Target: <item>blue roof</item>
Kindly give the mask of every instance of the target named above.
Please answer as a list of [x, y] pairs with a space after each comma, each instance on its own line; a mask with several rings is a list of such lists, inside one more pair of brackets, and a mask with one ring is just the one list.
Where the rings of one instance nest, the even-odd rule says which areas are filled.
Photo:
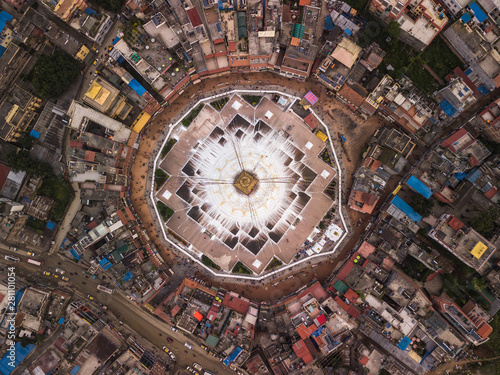
[[464, 13], [460, 19], [464, 24], [471, 20], [471, 16], [469, 14], [465, 13], [465, 15]]
[[422, 216], [416, 212], [415, 212], [413, 208], [411, 207], [404, 201], [398, 196], [394, 196], [394, 197], [391, 202], [392, 206], [393, 205], [401, 211], [413, 221], [417, 223], [421, 221], [422, 220]]
[[112, 42], [113, 46], [114, 45], [121, 39], [120, 37], [116, 37]]
[[471, 74], [473, 70], [470, 68], [468, 69], [464, 72], [467, 76]]
[[49, 220], [46, 225], [47, 228], [51, 230], [53, 230], [55, 227], [56, 225], [57, 224]]
[[478, 87], [478, 91], [479, 91], [481, 95], [486, 95], [491, 91], [487, 88], [486, 88], [484, 84]]
[[81, 254], [80, 256], [73, 248], [69, 250], [71, 251], [70, 252], [73, 257], [77, 260], [79, 260], [81, 258]]
[[445, 99], [444, 99], [440, 102], [440, 106], [446, 114], [446, 115], [450, 117], [455, 113], [456, 113], [456, 109]]
[[327, 31], [332, 31], [334, 27], [333, 22], [330, 15], [327, 15], [325, 19], [324, 29], [329, 30]]
[[458, 172], [460, 173], [455, 173], [454, 176], [458, 181], [460, 181], [467, 176], [467, 174], [462, 172]]
[[99, 263], [104, 270], [106, 270], [112, 267], [112, 263], [106, 258], [102, 258]]
[[487, 16], [477, 3], [478, 2], [475, 2], [469, 5], [470, 9], [474, 12], [474, 15], [479, 22], [481, 23], [487, 19]]
[[32, 344], [28, 344], [26, 347], [22, 347], [21, 342], [16, 342], [14, 351], [15, 355], [15, 360], [11, 362], [10, 353], [11, 352], [7, 352], [4, 357], [0, 361], [0, 374], [5, 375], [10, 375], [15, 369], [29, 354], [36, 346]]
[[6, 50], [6, 47], [0, 45], [0, 58], [2, 57]]
[[128, 281], [133, 278], [133, 274], [129, 271], [127, 271], [127, 272], [124, 276], [124, 278], [123, 278], [125, 282]]
[[429, 199], [432, 195], [433, 194], [431, 189], [424, 183], [412, 174], [408, 180], [407, 179], [407, 184], [414, 190], [418, 193], [425, 197], [427, 199]]
[[231, 355], [226, 358], [223, 363], [227, 366], [236, 359], [241, 352], [242, 352], [242, 348], [241, 347], [237, 347], [231, 354]]
[[347, 35], [351, 36], [352, 35], [352, 31], [350, 29], [346, 28], [344, 31]]
[[58, 320], [58, 324], [60, 324], [60, 325], [64, 323], [65, 319], [62, 317]]
[[85, 10], [85, 14], [89, 15], [93, 15], [98, 13], [97, 12], [89, 7], [88, 6]]
[[469, 173], [467, 176], [467, 180], [473, 184], [475, 183], [478, 178], [482, 175], [482, 171], [479, 169], [475, 167], [469, 172]]
[[129, 86], [140, 96], [142, 96], [146, 91], [146, 90], [136, 79], [132, 79], [129, 83]]
[[73, 375], [78, 374], [76, 373], [80, 370], [80, 366], [76, 366], [71, 370], [70, 374]]
[[397, 347], [404, 351], [411, 343], [411, 339], [406, 336], [404, 336], [398, 344]]
[[1, 11], [0, 14], [0, 33], [5, 27], [6, 23], [12, 19], [14, 17], [8, 13], [4, 11]]

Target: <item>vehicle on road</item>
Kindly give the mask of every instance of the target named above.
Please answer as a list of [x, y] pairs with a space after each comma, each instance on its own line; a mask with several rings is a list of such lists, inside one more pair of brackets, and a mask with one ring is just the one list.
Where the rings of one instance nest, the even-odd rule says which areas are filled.
[[163, 350], [167, 353], [171, 352], [170, 351], [168, 348], [169, 347], [163, 346]]
[[196, 370], [201, 372], [203, 369], [201, 365], [195, 362], [194, 364], [193, 362], [193, 366]]
[[55, 272], [62, 274], [60, 275], [64, 275], [65, 274], [65, 270], [58, 268], [57, 269], [56, 267]]
[[175, 332], [179, 331], [178, 330], [176, 327], [172, 326], [171, 325], [170, 329]]
[[27, 255], [30, 256], [36, 256], [36, 254], [32, 252], [27, 252]]
[[13, 246], [11, 246], [10, 245], [9, 250], [14, 251], [18, 251], [18, 248]]
[[54, 278], [58, 278], [60, 276], [56, 274], [53, 274], [53, 275]]
[[188, 342], [185, 342], [184, 346], [191, 350], [193, 349], [193, 345]]
[[97, 289], [106, 293], [111, 294], [115, 291], [114, 290], [106, 287], [103, 285], [99, 285], [98, 284]]
[[5, 255], [4, 259], [12, 262], [18, 263], [20, 262], [20, 258], [9, 255]]
[[44, 263], [40, 261], [39, 261], [29, 258], [27, 259], [27, 263], [28, 263], [38, 266], [40, 266]]
[[216, 374], [210, 371], [206, 370], [205, 369], [204, 375], [216, 375]]
[[94, 60], [93, 64], [96, 65], [97, 65], [97, 64], [99, 60], [100, 59], [95, 59], [97, 60]]
[[204, 345], [201, 345], [201, 348], [206, 351], [209, 349]]
[[186, 370], [190, 371], [188, 372], [193, 372], [194, 371], [193, 368], [192, 368], [188, 365], [186, 368]]
[[89, 300], [93, 300], [95, 298], [93, 296], [89, 295], [87, 295], [87, 297]]
[[44, 270], [43, 275], [47, 276], [51, 276], [51, 273], [47, 271], [45, 271]]
[[169, 355], [173, 361], [176, 361], [176, 358], [174, 354], [172, 353], [174, 352], [170, 352]]
[[172, 343], [173, 341], [173, 339], [167, 336], [166, 338], [169, 343]]
[[62, 280], [65, 281], [69, 281], [69, 278], [64, 276], [62, 276]]

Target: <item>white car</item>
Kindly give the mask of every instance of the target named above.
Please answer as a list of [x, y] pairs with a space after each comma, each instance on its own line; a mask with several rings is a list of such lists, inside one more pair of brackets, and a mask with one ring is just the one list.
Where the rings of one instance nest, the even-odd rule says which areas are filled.
[[176, 327], [172, 326], [171, 325], [170, 329], [175, 332], [179, 331], [178, 330]]
[[174, 354], [172, 353], [174, 352], [169, 352], [169, 355], [173, 361], [176, 361], [176, 358]]
[[61, 274], [62, 275], [66, 274], [65, 273], [65, 270], [58, 268], [55, 269], [56, 272]]
[[203, 368], [202, 367], [201, 365], [197, 363], [193, 363], [193, 366], [196, 370], [201, 372]]
[[193, 349], [193, 345], [188, 342], [185, 342], [184, 346], [185, 344], [185, 348], [186, 347], [191, 350]]
[[193, 372], [193, 368], [192, 368], [189, 366], [187, 366], [186, 369], [187, 370], [190, 372]]

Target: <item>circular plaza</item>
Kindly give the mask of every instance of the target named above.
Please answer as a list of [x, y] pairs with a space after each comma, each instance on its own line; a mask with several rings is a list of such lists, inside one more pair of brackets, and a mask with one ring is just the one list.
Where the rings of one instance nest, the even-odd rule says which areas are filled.
[[348, 233], [339, 199], [341, 170], [326, 127], [322, 127], [322, 121], [305, 100], [279, 92], [232, 92], [200, 100], [175, 123], [169, 125], [169, 132], [159, 153], [154, 160], [155, 175], [165, 175], [164, 181], [153, 183], [151, 196], [165, 241], [176, 248], [180, 253], [204, 266], [214, 275], [240, 277], [263, 278], [320, 257], [330, 256], [335, 253]]

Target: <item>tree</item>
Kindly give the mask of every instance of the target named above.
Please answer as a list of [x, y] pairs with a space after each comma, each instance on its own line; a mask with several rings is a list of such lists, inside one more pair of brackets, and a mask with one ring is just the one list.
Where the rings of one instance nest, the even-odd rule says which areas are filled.
[[31, 158], [28, 151], [21, 151], [17, 153], [15, 152], [6, 155], [6, 162], [11, 168], [14, 172], [25, 171], [39, 177], [52, 174], [53, 170], [51, 165], [47, 163], [38, 161], [38, 160]]
[[106, 10], [116, 13], [120, 12], [123, 5], [123, 0], [92, 0], [93, 3], [101, 7]]
[[40, 55], [31, 74], [32, 83], [35, 89], [35, 94], [42, 99], [58, 97], [66, 91], [75, 81], [80, 72], [78, 64], [71, 56], [63, 52], [57, 50], [51, 55]]
[[434, 204], [432, 200], [431, 199], [427, 199], [421, 195], [419, 194], [415, 194], [410, 205], [413, 209], [419, 213], [423, 217], [427, 217], [431, 214]]
[[500, 216], [500, 212], [496, 208], [492, 207], [486, 211], [482, 212], [471, 220], [470, 223], [471, 227], [481, 234], [485, 237], [489, 238], [493, 233], [497, 227], [496, 222]]
[[481, 278], [473, 277], [471, 281], [471, 286], [472, 284], [473, 288], [479, 292], [484, 289], [487, 285], [487, 283], [485, 279]]
[[385, 27], [385, 31], [387, 35], [391, 38], [390, 44], [395, 44], [399, 39], [399, 38], [401, 31], [400, 25], [397, 21], [392, 21]]

